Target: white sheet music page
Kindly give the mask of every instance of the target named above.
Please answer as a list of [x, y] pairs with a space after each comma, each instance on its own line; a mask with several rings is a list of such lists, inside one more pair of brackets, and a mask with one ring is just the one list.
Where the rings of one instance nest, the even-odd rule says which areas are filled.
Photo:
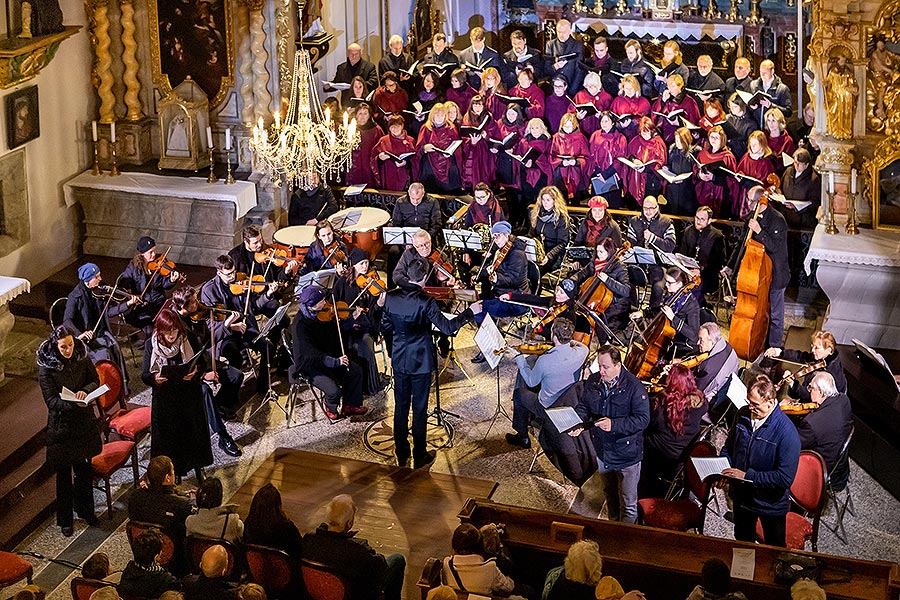
[[738, 579], [753, 580], [755, 572], [755, 549], [733, 548], [733, 557], [731, 569], [731, 576]]
[[560, 407], [556, 408], [549, 408], [545, 411], [559, 433], [565, 433], [583, 424], [582, 419], [572, 407]]
[[730, 468], [731, 465], [726, 457], [691, 457], [692, 464], [697, 471], [699, 478], [705, 481], [708, 477], [721, 474], [724, 469]]
[[735, 372], [731, 377], [728, 388], [727, 396], [734, 406], [739, 410], [748, 404], [747, 397], [747, 388]]
[[506, 343], [499, 329], [490, 314], [487, 314], [484, 320], [475, 335], [474, 340], [485, 358], [491, 370], [496, 369], [502, 357], [502, 353], [498, 354], [495, 351], [505, 347]]

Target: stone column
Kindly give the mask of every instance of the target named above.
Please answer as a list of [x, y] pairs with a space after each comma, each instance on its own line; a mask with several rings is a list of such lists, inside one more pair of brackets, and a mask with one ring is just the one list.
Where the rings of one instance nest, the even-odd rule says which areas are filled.
[[242, 103], [241, 118], [245, 126], [250, 127], [254, 124], [253, 75], [252, 67], [253, 63], [253, 56], [251, 52], [251, 39], [249, 29], [249, 12], [246, 2], [239, 1], [236, 17], [237, 34], [240, 40], [238, 53], [240, 62], [239, 71], [241, 81], [239, 91]]
[[112, 91], [114, 81], [111, 69], [112, 59], [109, 51], [111, 40], [109, 36], [109, 25], [107, 0], [85, 0], [85, 11], [88, 17], [91, 42], [94, 48], [95, 60], [92, 71], [92, 83], [96, 89], [100, 100], [99, 115], [101, 123], [110, 124], [116, 120], [115, 111], [115, 97]]
[[262, 13], [263, 0], [249, 0], [248, 5], [250, 12], [250, 24], [251, 50], [253, 57], [252, 70], [253, 76], [254, 122], [261, 118], [265, 121], [269, 116], [272, 97], [268, 90], [269, 74], [266, 67], [268, 59], [268, 53], [265, 46], [266, 36], [264, 28], [264, 17]]
[[120, 0], [123, 51], [122, 58], [125, 67], [123, 78], [126, 89], [124, 97], [124, 101], [127, 108], [126, 120], [133, 122], [141, 120], [144, 116], [139, 97], [141, 86], [138, 78], [139, 64], [136, 57], [137, 44], [135, 38], [134, 8], [131, 0]]

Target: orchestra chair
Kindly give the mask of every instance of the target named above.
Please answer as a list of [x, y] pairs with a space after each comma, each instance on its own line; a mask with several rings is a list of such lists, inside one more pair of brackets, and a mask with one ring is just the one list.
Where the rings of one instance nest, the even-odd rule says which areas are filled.
[[288, 597], [292, 596], [295, 585], [294, 568], [292, 558], [283, 550], [252, 544], [245, 544], [245, 558], [250, 580], [264, 588], [269, 598]]
[[649, 281], [648, 276], [645, 270], [639, 266], [635, 265], [627, 265], [629, 280], [632, 286], [632, 301], [638, 309], [644, 310], [649, 307], [650, 292], [652, 287]]
[[13, 553], [0, 551], [0, 591], [4, 588], [15, 584], [24, 579], [30, 584], [32, 583], [33, 573], [33, 567], [30, 562]]
[[114, 434], [119, 438], [139, 444], [149, 435], [151, 426], [151, 406], [129, 406], [126, 402], [121, 372], [114, 363], [107, 361], [100, 361], [95, 365], [101, 385], [106, 384], [110, 389], [98, 398], [98, 406], [108, 432]]
[[[316, 413], [317, 404], [324, 413], [324, 394], [313, 385], [310, 379], [292, 367], [288, 371], [289, 387], [289, 391], [285, 402], [286, 406], [287, 428], [294, 426], [293, 417], [295, 409], [308, 403], [311, 408], [311, 422], [318, 420]], [[305, 400], [301, 398], [304, 390], [308, 390], [311, 394], [311, 399]]]
[[54, 329], [63, 324], [64, 320], [65, 307], [67, 302], [67, 297], [62, 297], [55, 300], [52, 304], [49, 310], [49, 318], [51, 329]]
[[133, 326], [125, 321], [124, 313], [110, 318], [110, 328], [115, 339], [119, 342], [120, 348], [126, 341], [132, 358], [132, 362], [136, 363], [135, 347], [137, 344], [142, 352], [143, 347], [140, 341], [143, 331], [139, 328]]
[[199, 574], [201, 571], [200, 567], [203, 554], [210, 548], [217, 545], [221, 546], [226, 550], [227, 556], [227, 568], [224, 574], [225, 579], [231, 579], [238, 571], [240, 553], [238, 547], [233, 543], [223, 539], [209, 538], [201, 536], [187, 535], [185, 538], [185, 551], [188, 561], [188, 567], [191, 574]]
[[694, 529], [702, 536], [707, 509], [710, 501], [712, 484], [707, 481], [701, 480], [691, 460], [692, 457], [714, 457], [718, 455], [715, 446], [706, 441], [699, 441], [690, 448], [683, 462], [685, 486], [681, 497], [673, 500], [662, 498], [646, 498], [638, 500], [638, 523], [653, 527], [678, 531], [687, 531]]
[[[851, 424], [851, 429], [846, 439], [834, 468], [826, 476], [826, 492], [828, 500], [833, 503], [836, 514], [834, 526], [823, 520], [823, 524], [844, 544], [847, 545], [847, 536], [843, 521], [848, 510], [852, 516], [856, 516], [850, 489], [849, 454], [849, 446], [855, 431], [855, 426]], [[839, 465], [847, 465], [848, 471], [848, 477], [847, 481], [842, 489], [836, 489], [832, 484], [832, 478]], [[844, 498], [839, 498], [840, 494]]]
[[[811, 541], [812, 551], [817, 552], [817, 541], [821, 516], [826, 498], [826, 483], [827, 473], [824, 460], [820, 454], [811, 450], [802, 450], [796, 475], [790, 490], [791, 503], [802, 512], [787, 512], [786, 525], [786, 545], [788, 549], [804, 550], [806, 541]], [[757, 521], [756, 532], [758, 541], [762, 543], [763, 539], [762, 525]]]
[[144, 531], [150, 529], [156, 530], [162, 538], [163, 546], [157, 561], [162, 566], [169, 569], [174, 560], [176, 545], [174, 539], [161, 527], [157, 524], [146, 522], [131, 520], [126, 521], [126, 532], [130, 547], [133, 547], [134, 542], [140, 535]]
[[306, 597], [312, 600], [347, 600], [349, 587], [341, 577], [332, 569], [326, 565], [306, 559], [301, 559], [300, 564], [302, 577], [306, 592]]
[[96, 579], [92, 579], [78, 576], [72, 579], [70, 585], [71, 594], [73, 600], [89, 600], [91, 595], [99, 589], [106, 587], [115, 587], [111, 582]]

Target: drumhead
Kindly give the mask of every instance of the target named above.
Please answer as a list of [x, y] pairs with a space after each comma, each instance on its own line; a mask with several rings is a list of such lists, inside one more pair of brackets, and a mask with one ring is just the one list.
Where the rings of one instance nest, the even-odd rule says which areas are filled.
[[315, 226], [304, 225], [298, 226], [291, 226], [283, 228], [275, 232], [273, 237], [275, 242], [279, 243], [285, 246], [302, 247], [309, 247], [315, 239]]
[[[382, 209], [371, 207], [351, 207], [338, 212], [331, 216], [329, 220], [332, 224], [346, 232], [358, 232], [371, 231], [379, 228], [385, 225], [390, 219], [390, 214], [386, 211]], [[348, 215], [353, 215], [347, 220], [356, 222], [352, 224], [341, 225], [342, 221], [348, 217]], [[354, 215], [358, 214], [358, 220]]]

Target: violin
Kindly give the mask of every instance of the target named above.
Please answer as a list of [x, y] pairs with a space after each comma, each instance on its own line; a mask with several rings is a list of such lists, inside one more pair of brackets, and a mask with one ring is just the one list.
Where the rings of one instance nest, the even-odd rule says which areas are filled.
[[541, 355], [552, 349], [554, 345], [548, 342], [537, 342], [535, 343], [527, 343], [516, 346], [505, 346], [494, 350], [494, 354], [497, 355], [503, 354], [506, 350], [511, 348], [517, 350], [520, 354], [529, 355]]
[[550, 308], [544, 316], [542, 317], [534, 324], [533, 329], [536, 332], [540, 332], [557, 317], [567, 310], [568, 306], [564, 301]]
[[780, 391], [786, 384], [789, 385], [794, 381], [818, 370], [825, 369], [827, 365], [826, 360], [821, 360], [815, 362], [809, 363], [782, 379], [776, 386], [776, 391]]
[[368, 292], [373, 296], [377, 296], [386, 291], [386, 286], [385, 282], [381, 280], [377, 272], [373, 269], [364, 274], [361, 274], [356, 277], [355, 282], [362, 292]]
[[437, 286], [423, 286], [422, 290], [430, 296], [439, 301], [458, 300], [462, 302], [474, 302], [478, 300], [478, 293], [474, 290]]
[[248, 289], [254, 293], [262, 293], [267, 289], [268, 283], [263, 275], [253, 275], [252, 279], [246, 274], [238, 271], [235, 275], [235, 281], [229, 284], [229, 289], [233, 295], [239, 295], [247, 293]]
[[818, 404], [814, 402], [806, 403], [798, 403], [788, 402], [788, 403], [779, 404], [781, 409], [786, 415], [793, 416], [801, 416], [806, 415], [818, 408]]
[[439, 279], [446, 280], [452, 279], [454, 270], [453, 266], [449, 262], [445, 261], [440, 253], [438, 249], [434, 249], [427, 257], [433, 264], [437, 272]]
[[347, 252], [338, 241], [334, 241], [323, 249], [327, 258], [325, 262], [330, 262], [331, 266], [335, 266], [339, 263], [342, 263], [348, 261], [349, 257]]
[[177, 270], [176, 265], [173, 261], [167, 259], [166, 255], [160, 254], [148, 263], [147, 268], [150, 273], [157, 272], [162, 276], [167, 277]]
[[276, 248], [272, 246], [264, 246], [261, 252], [254, 252], [254, 259], [258, 264], [269, 263], [277, 267], [282, 267], [292, 259], [288, 257], [286, 250]]
[[237, 314], [236, 312], [227, 309], [221, 305], [208, 306], [199, 302], [197, 311], [188, 316], [193, 322], [201, 322], [212, 318], [213, 321], [219, 322], [224, 320], [233, 314]]
[[709, 352], [704, 352], [692, 357], [686, 358], [677, 363], [673, 362], [666, 366], [663, 371], [651, 379], [648, 389], [648, 393], [658, 393], [662, 391], [664, 387], [662, 383], [663, 377], [667, 376], [670, 368], [672, 364], [680, 364], [686, 368], [691, 369], [699, 365], [709, 357]]
[[356, 307], [352, 308], [344, 301], [339, 301], [334, 304], [326, 304], [324, 308], [317, 313], [317, 320], [324, 322], [329, 322], [335, 319], [335, 304], [337, 311], [337, 320], [343, 320], [349, 318], [353, 311], [357, 308], [364, 313], [368, 311], [368, 309], [363, 307]]
[[493, 276], [494, 275], [511, 250], [512, 248], [512, 241], [508, 241], [503, 247], [499, 248], [490, 266], [487, 267], [488, 275]]
[[111, 298], [112, 302], [120, 303], [135, 300], [140, 304], [146, 303], [138, 295], [130, 293], [122, 289], [100, 284], [95, 287], [90, 289], [92, 295], [96, 298], [105, 300]]

